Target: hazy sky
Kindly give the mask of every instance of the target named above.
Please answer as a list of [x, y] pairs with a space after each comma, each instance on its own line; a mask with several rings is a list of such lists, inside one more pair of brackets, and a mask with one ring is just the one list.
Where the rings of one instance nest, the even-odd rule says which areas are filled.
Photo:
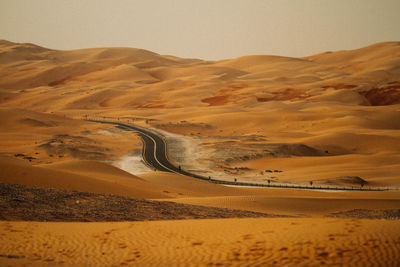
[[169, 54], [182, 57], [192, 57], [206, 59], [221, 59], [253, 54], [269, 54], [289, 56], [304, 56], [331, 50], [352, 49], [383, 41], [400, 41], [400, 0], [176, 0], [0, 0], [0, 38], [16, 42], [29, 42], [55, 49], [72, 49], [94, 47], [124, 46], [142, 48], [162, 54]]

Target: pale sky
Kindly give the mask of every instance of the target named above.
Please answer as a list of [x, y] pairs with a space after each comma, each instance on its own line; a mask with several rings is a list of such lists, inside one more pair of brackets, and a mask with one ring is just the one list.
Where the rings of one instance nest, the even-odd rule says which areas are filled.
[[322, 52], [356, 48], [383, 41], [400, 41], [400, 0], [174, 0], [0, 0], [0, 38], [15, 42], [28, 42], [51, 48], [68, 50], [72, 49], [98, 47], [131, 47], [142, 48], [162, 54], [168, 54], [188, 58], [215, 59], [233, 58], [246, 55], [263, 54], [301, 57]]

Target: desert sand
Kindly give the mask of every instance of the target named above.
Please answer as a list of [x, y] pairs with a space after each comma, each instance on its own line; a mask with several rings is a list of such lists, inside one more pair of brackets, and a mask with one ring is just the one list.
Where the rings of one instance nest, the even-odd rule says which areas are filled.
[[[85, 145], [102, 144], [103, 151], [98, 147], [86, 154], [85, 158], [99, 160], [108, 148], [115, 159], [135, 149], [132, 135], [125, 138], [114, 132], [114, 138], [102, 138], [110, 127], [88, 124], [70, 118], [80, 118], [84, 115], [115, 118], [140, 124], [180, 135], [188, 152], [196, 156], [196, 160], [181, 158], [171, 155], [171, 159], [187, 168], [222, 179], [231, 179], [238, 175], [248, 180], [305, 183], [311, 180], [333, 179], [344, 176], [359, 177], [374, 186], [399, 185], [399, 123], [400, 83], [399, 78], [400, 47], [398, 42], [379, 43], [356, 50], [329, 52], [303, 58], [293, 58], [274, 56], [248, 56], [215, 62], [164, 56], [149, 51], [131, 48], [105, 48], [63, 51], [49, 49], [30, 44], [23, 44], [1, 41], [0, 98], [2, 125], [2, 152], [13, 153], [5, 149], [7, 136], [19, 132], [13, 142], [21, 144], [20, 153], [32, 153], [33, 147], [26, 147], [32, 137], [22, 135], [26, 128], [37, 136], [34, 141], [41, 145], [36, 147], [54, 155], [57, 151], [46, 149], [46, 140], [51, 138], [48, 133], [73, 135], [62, 139], [69, 142], [85, 142], [79, 137], [87, 137]], [[119, 140], [130, 140], [131, 147], [110, 143]], [[68, 152], [73, 157], [84, 157], [72, 151]], [[283, 171], [271, 175], [265, 170]], [[12, 129], [7, 125], [10, 121], [15, 125]], [[136, 148], [140, 150], [140, 139]]]
[[[40, 47], [33, 44], [19, 44], [2, 40], [0, 46], [0, 182], [34, 187], [83, 192], [169, 203], [176, 203], [285, 216], [289, 218], [244, 218], [126, 222], [47, 222], [39, 218], [37, 222], [12, 220], [0, 222], [0, 261], [3, 266], [84, 265], [90, 266], [131, 265], [147, 266], [162, 265], [292, 265], [296, 266], [345, 265], [367, 265], [396, 266], [400, 260], [400, 227], [397, 214], [400, 204], [400, 68], [400, 42], [379, 43], [355, 50], [328, 52], [303, 58], [256, 55], [218, 61], [176, 58], [134, 48], [103, 48], [63, 51]], [[155, 172], [141, 160], [142, 141], [137, 134], [111, 125], [88, 122], [82, 118], [114, 120], [140, 125], [162, 134], [168, 142], [168, 159], [186, 170], [215, 179], [295, 184], [334, 185], [373, 188], [384, 187], [392, 190], [376, 192], [346, 192], [232, 187], [214, 184], [171, 173]]]
[[[27, 264], [31, 266], [63, 265], [108, 266], [165, 266], [169, 265], [220, 266], [319, 266], [323, 265], [356, 266], [396, 266], [400, 260], [400, 241], [399, 236], [400, 222], [385, 221], [338, 219], [284, 219], [268, 218], [264, 219], [231, 219], [141, 222], [103, 223], [54, 223], [0, 222], [1, 255], [0, 260], [3, 266]], [[5, 255], [12, 256], [8, 259]]]

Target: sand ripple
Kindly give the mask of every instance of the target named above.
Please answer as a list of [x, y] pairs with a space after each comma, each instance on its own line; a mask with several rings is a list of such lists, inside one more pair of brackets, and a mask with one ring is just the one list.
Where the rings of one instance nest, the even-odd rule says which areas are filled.
[[[170, 221], [119, 223], [51, 223], [5, 222], [0, 223], [0, 264], [20, 265], [27, 264], [37, 266], [58, 264], [92, 266], [112, 266], [135, 265], [141, 266], [190, 265], [233, 266], [277, 265], [312, 266], [328, 265], [365, 266], [397, 266], [400, 261], [400, 221], [340, 219], [327, 219], [273, 218], [271, 219], [233, 219]], [[3, 255], [15, 255], [14, 259]]]

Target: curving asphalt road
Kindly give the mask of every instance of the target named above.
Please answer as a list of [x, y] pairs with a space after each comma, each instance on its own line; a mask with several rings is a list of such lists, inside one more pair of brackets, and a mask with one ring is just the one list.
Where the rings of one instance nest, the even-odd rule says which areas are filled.
[[206, 178], [193, 174], [189, 173], [170, 163], [168, 159], [167, 152], [167, 145], [162, 137], [142, 127], [138, 126], [131, 125], [119, 122], [96, 120], [91, 120], [87, 120], [89, 121], [108, 124], [112, 124], [117, 126], [122, 129], [129, 131], [134, 131], [138, 132], [141, 137], [143, 141], [143, 148], [142, 152], [143, 158], [147, 165], [157, 170], [161, 171], [177, 173], [196, 178], [205, 179]]
[[374, 188], [346, 187], [301, 186], [299, 185], [271, 184], [266, 184], [252, 183], [217, 180], [191, 173], [173, 165], [168, 159], [167, 150], [167, 145], [164, 139], [160, 136], [153, 132], [148, 130], [144, 127], [136, 126], [120, 122], [84, 118], [84, 120], [98, 123], [111, 124], [128, 131], [137, 131], [143, 140], [143, 151], [142, 149], [143, 158], [147, 165], [159, 171], [171, 172], [207, 181], [218, 184], [222, 184], [234, 186], [268, 187], [279, 188], [305, 189], [310, 190], [330, 190], [339, 191], [337, 190], [346, 191], [383, 191], [388, 189]]

